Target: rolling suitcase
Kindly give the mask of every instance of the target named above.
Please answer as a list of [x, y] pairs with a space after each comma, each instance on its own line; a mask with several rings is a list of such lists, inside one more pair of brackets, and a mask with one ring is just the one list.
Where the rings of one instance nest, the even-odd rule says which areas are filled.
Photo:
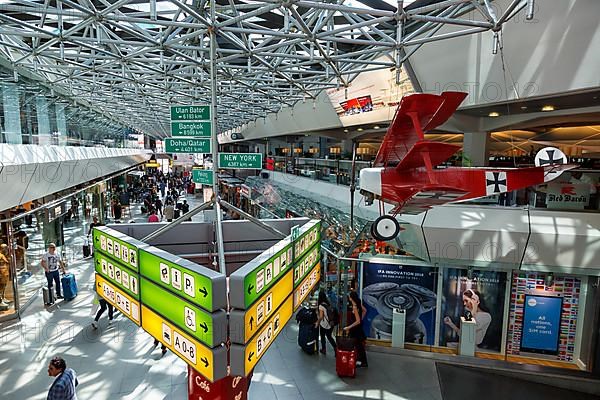
[[356, 370], [356, 350], [342, 350], [338, 348], [336, 351], [336, 372], [339, 377], [350, 377], [354, 378]]
[[91, 254], [90, 240], [86, 239], [83, 246], [82, 251], [83, 249], [83, 257], [86, 258], [90, 256]]
[[70, 273], [67, 273], [62, 276], [61, 281], [63, 292], [64, 299], [68, 301], [71, 300], [76, 296], [78, 291], [77, 286], [75, 279], [74, 274]]
[[54, 295], [51, 289], [50, 291], [47, 286], [42, 288], [42, 293], [43, 297], [44, 305], [49, 306], [47, 305], [52, 305], [54, 302]]

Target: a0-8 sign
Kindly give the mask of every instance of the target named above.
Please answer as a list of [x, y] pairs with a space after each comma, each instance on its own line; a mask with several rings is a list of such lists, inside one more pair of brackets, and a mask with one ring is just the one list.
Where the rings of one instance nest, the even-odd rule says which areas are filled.
[[173, 346], [177, 352], [181, 354], [189, 361], [194, 364], [196, 364], [196, 345], [182, 336], [177, 331], [173, 331]]

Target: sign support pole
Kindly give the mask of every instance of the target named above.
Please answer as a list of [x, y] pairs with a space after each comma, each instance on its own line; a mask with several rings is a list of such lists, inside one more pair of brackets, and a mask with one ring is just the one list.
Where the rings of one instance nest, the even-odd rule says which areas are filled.
[[215, 0], [211, 1], [211, 15], [213, 26], [209, 27], [210, 39], [210, 64], [211, 86], [211, 128], [213, 168], [213, 183], [214, 203], [216, 230], [217, 247], [219, 262], [219, 271], [226, 275], [226, 268], [224, 250], [222, 224], [222, 219], [220, 203], [220, 197], [218, 183], [218, 163], [219, 159], [218, 150], [217, 127], [217, 69], [216, 60], [217, 56], [216, 45], [217, 47], [215, 27], [216, 21]]

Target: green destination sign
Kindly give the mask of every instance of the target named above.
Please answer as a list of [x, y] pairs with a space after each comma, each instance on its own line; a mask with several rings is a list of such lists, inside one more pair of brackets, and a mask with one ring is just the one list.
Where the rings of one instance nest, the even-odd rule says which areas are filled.
[[211, 125], [210, 121], [187, 121], [185, 122], [171, 122], [171, 135], [174, 137], [211, 137]]
[[[226, 325], [227, 322], [226, 313], [222, 311], [211, 314], [186, 301], [142, 277], [141, 282], [142, 304], [150, 308], [170, 321], [179, 328], [185, 331], [195, 338], [211, 347], [213, 347], [225, 341], [227, 332]], [[215, 324], [212, 317], [216, 317], [219, 322]]]
[[213, 185], [213, 171], [211, 170], [193, 169], [192, 172], [192, 179], [194, 183], [209, 185]]
[[171, 121], [193, 121], [210, 120], [210, 105], [199, 105], [197, 106], [189, 105], [186, 106], [171, 106], [170, 111], [171, 117]]
[[140, 252], [140, 273], [142, 277], [146, 278], [178, 295], [184, 299], [206, 310], [211, 311], [226, 307], [226, 285], [225, 276], [206, 268], [156, 248], [150, 246]]
[[110, 258], [105, 256], [99, 252], [96, 252], [94, 256], [95, 269], [97, 273], [103, 276], [108, 281], [118, 287], [136, 300], [139, 300], [139, 277], [138, 273], [126, 267], [122, 263], [116, 262]]
[[262, 153], [219, 153], [219, 168], [242, 169], [262, 169]]
[[211, 138], [165, 138], [165, 153], [211, 153]]
[[239, 309], [246, 309], [250, 306], [285, 274], [292, 264], [292, 244], [289, 237], [284, 239], [230, 275], [230, 301], [232, 306]]
[[138, 247], [143, 247], [145, 244], [107, 227], [97, 227], [93, 229], [92, 237], [94, 249], [122, 263], [127, 265], [135, 271], [138, 272]]

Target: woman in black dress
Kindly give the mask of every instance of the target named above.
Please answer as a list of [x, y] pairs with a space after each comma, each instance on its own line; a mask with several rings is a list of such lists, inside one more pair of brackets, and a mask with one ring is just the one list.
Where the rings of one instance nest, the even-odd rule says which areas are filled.
[[358, 295], [355, 291], [351, 291], [348, 295], [348, 297], [352, 307], [351, 317], [352, 323], [342, 329], [346, 332], [348, 332], [349, 336], [355, 339], [355, 343], [357, 354], [357, 367], [366, 367], [368, 366], [365, 348], [365, 343], [366, 337], [363, 329], [362, 320], [366, 314], [366, 310], [363, 305]]

